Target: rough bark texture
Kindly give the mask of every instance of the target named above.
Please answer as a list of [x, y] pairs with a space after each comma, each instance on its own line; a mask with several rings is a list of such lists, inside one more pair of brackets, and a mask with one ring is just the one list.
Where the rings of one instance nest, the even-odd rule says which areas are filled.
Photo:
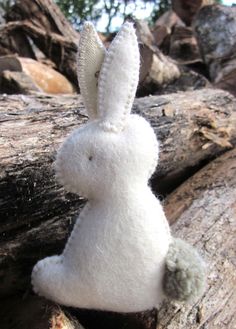
[[13, 296], [4, 299], [4, 304], [0, 307], [1, 325], [1, 329], [99, 329], [119, 329], [123, 328], [130, 329], [156, 329], [157, 317], [157, 312], [155, 309], [138, 313], [131, 313], [127, 314], [123, 313], [104, 312], [100, 311], [76, 309], [60, 306], [45, 299], [32, 294], [33, 293], [29, 293], [24, 296]]
[[167, 11], [157, 19], [155, 23], [155, 27], [160, 26], [165, 26], [169, 29], [171, 30], [174, 26], [182, 26], [186, 25], [184, 23], [176, 13], [175, 13], [172, 9]]
[[236, 45], [236, 8], [232, 8], [218, 5], [208, 6], [201, 9], [194, 22], [194, 27], [203, 59], [208, 66], [211, 79], [221, 88], [229, 91], [236, 96], [236, 90], [235, 86], [236, 80], [236, 57], [235, 53]]
[[0, 88], [1, 92], [9, 94], [31, 94], [38, 91], [39, 93], [40, 89], [39, 88], [29, 76], [23, 72], [19, 72], [6, 70], [1, 74], [0, 79]]
[[140, 79], [139, 90], [142, 89], [146, 95], [148, 90], [150, 94], [150, 91], [173, 81], [180, 77], [180, 71], [177, 65], [169, 58], [162, 53], [157, 47], [153, 46], [154, 42], [153, 36], [146, 22], [142, 21], [136, 21], [136, 31], [140, 47], [141, 66], [140, 73]]
[[165, 54], [169, 53], [169, 49], [170, 37], [172, 30], [175, 26], [185, 26], [184, 22], [177, 15], [173, 10], [168, 10], [162, 15], [156, 21], [152, 32], [155, 44], [163, 50]]
[[159, 166], [156, 173], [153, 178], [153, 183], [159, 193], [165, 193], [171, 190], [203, 164], [215, 157], [228, 148], [235, 144], [236, 116], [236, 112], [234, 106], [235, 98], [229, 94], [218, 90], [208, 89], [203, 89], [197, 91], [161, 96], [157, 98], [153, 97], [147, 97], [140, 99], [135, 103], [134, 108], [138, 113], [143, 113], [151, 123], [154, 128], [161, 145]]
[[70, 94], [74, 93], [74, 88], [72, 84], [61, 74], [48, 65], [42, 63], [29, 58], [14, 56], [2, 56], [0, 59], [0, 89], [2, 93], [15, 94], [30, 94], [35, 91], [48, 93], [53, 94]]
[[166, 303], [160, 311], [158, 329], [177, 329], [175, 328], [201, 329], [205, 328], [210, 329], [235, 329], [236, 319], [235, 307], [236, 301], [236, 292], [235, 288], [236, 282], [236, 252], [235, 252], [236, 240], [236, 149], [228, 152], [212, 162], [197, 173], [170, 195], [165, 202], [165, 208], [168, 219], [173, 223], [172, 228], [174, 235], [184, 239], [199, 249], [203, 256], [207, 264], [208, 280], [204, 295], [196, 302], [183, 306], [173, 303]]
[[[8, 308], [5, 313], [9, 313], [9, 307], [14, 309], [15, 298], [11, 296], [17, 295], [19, 299], [18, 304], [27, 306], [29, 304], [30, 275], [33, 266], [38, 259], [61, 252], [68, 235], [72, 228], [74, 220], [84, 202], [81, 198], [70, 194], [66, 194], [63, 189], [55, 183], [52, 163], [58, 146], [71, 130], [87, 120], [80, 98], [73, 96], [55, 97], [39, 96], [0, 96], [0, 120], [1, 124], [0, 147], [0, 198], [1, 202], [0, 213], [1, 222], [0, 227], [1, 240], [0, 247], [0, 293], [3, 298], [7, 297], [9, 301]], [[153, 187], [160, 193], [165, 193], [175, 187], [194, 171], [198, 169], [200, 165], [230, 148], [236, 141], [236, 125], [235, 98], [224, 91], [205, 89], [191, 93], [183, 93], [159, 97], [149, 97], [136, 100], [134, 107], [134, 112], [143, 114], [152, 124], [161, 143], [160, 165], [153, 179]], [[139, 315], [138, 321], [135, 316], [128, 319], [124, 316], [95, 313], [90, 314], [71, 310], [88, 329], [93, 328], [101, 321], [99, 328], [117, 328], [112, 324], [116, 323], [131, 328], [147, 328], [152, 329], [155, 324], [155, 312]], [[27, 328], [19, 319], [19, 329]], [[172, 305], [173, 315], [180, 312]], [[36, 298], [37, 312], [41, 309]], [[14, 325], [3, 328], [18, 328]], [[196, 238], [201, 238], [200, 231]], [[203, 227], [207, 222], [202, 221]], [[28, 326], [33, 329], [40, 328]], [[132, 323], [127, 326], [127, 321]]]
[[78, 35], [71, 25], [62, 13], [58, 6], [54, 2], [50, 0], [16, 0], [15, 4], [7, 14], [6, 19], [8, 21], [24, 20], [26, 19], [32, 22], [33, 25], [44, 27], [47, 31], [59, 34], [71, 41], [77, 40]]
[[170, 45], [169, 56], [175, 59], [178, 63], [187, 64], [199, 61], [201, 61], [197, 41], [193, 34], [192, 29], [188, 27], [180, 26], [176, 26], [173, 31], [171, 38]]
[[60, 306], [50, 302], [51, 301], [46, 300], [35, 295], [29, 294], [28, 293], [23, 296], [19, 295], [15, 296], [11, 296], [4, 299], [4, 304], [0, 299], [1, 305], [0, 311], [1, 321], [1, 329], [84, 329], [76, 317], [71, 315], [68, 311], [64, 312]]
[[[77, 45], [79, 36], [69, 23], [65, 18], [55, 3], [50, 0], [37, 0], [33, 1], [29, 0], [18, 0], [11, 10], [8, 14], [7, 19], [8, 23], [3, 26], [0, 31], [0, 46], [2, 42], [8, 50], [8, 47], [14, 55], [14, 51], [21, 56], [35, 58], [29, 55], [29, 51], [22, 53], [21, 48], [27, 44], [24, 42], [18, 47], [15, 43], [17, 33], [25, 37], [27, 42], [27, 37], [32, 40], [37, 47], [50, 59], [56, 64], [58, 70], [65, 75], [75, 84], [77, 84], [76, 69], [76, 61]], [[11, 43], [8, 39], [9, 34], [14, 40], [14, 48], [12, 49]]]
[[[64, 138], [71, 130], [87, 120], [82, 106], [80, 97], [15, 96], [9, 97], [1, 96], [1, 141], [0, 146], [1, 168], [0, 176], [1, 210], [1, 231], [3, 235], [1, 250], [3, 257], [2, 261], [13, 259], [18, 255], [20, 263], [12, 262], [16, 268], [8, 267], [14, 276], [18, 276], [21, 270], [19, 266], [25, 263], [25, 253], [30, 266], [30, 262], [48, 253], [53, 253], [60, 250], [63, 245], [72, 220], [77, 212], [82, 200], [69, 194], [65, 194], [62, 188], [55, 184], [52, 164], [57, 148]], [[141, 113], [152, 123], [161, 145], [160, 163], [156, 173], [153, 178], [153, 185], [160, 194], [171, 190], [188, 176], [202, 164], [228, 149], [236, 141], [236, 125], [235, 98], [224, 92], [210, 89], [188, 93], [176, 94], [160, 97], [148, 97], [135, 101], [134, 112]], [[0, 285], [0, 290], [10, 292], [9, 283], [15, 289], [14, 285], [5, 271], [4, 279]], [[43, 250], [38, 248], [44, 244]], [[17, 240], [13, 233], [17, 233]]]
[[197, 13], [201, 7], [213, 4], [216, 1], [212, 0], [172, 0], [172, 7], [173, 9], [177, 14], [187, 25], [191, 25], [192, 21], [194, 17]]
[[[204, 87], [209, 86], [208, 80], [203, 76], [201, 71], [194, 67], [188, 67], [182, 65], [184, 64], [198, 64], [203, 62], [200, 59], [196, 40], [193, 36], [190, 28], [176, 26], [170, 40], [167, 53], [177, 60], [176, 61], [165, 55], [155, 44], [156, 40], [155, 33], [152, 34], [146, 22], [142, 21], [136, 21], [136, 31], [139, 43], [141, 63], [139, 85], [137, 95], [141, 97], [152, 94], [158, 95], [167, 94], [180, 91], [194, 90]], [[166, 19], [165, 14], [160, 18], [160, 22], [165, 21]], [[165, 25], [161, 25], [160, 27], [165, 27]]]
[[5, 24], [0, 26], [0, 54], [1, 56], [6, 55], [18, 54], [20, 56], [25, 57], [36, 58], [29, 41], [23, 31], [22, 32], [19, 26], [18, 27], [17, 25], [15, 29], [9, 28]]

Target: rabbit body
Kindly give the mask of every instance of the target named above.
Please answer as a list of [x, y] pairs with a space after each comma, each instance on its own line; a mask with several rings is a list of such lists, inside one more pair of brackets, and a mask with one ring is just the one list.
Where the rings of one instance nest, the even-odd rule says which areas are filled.
[[90, 200], [77, 220], [74, 229], [62, 255], [56, 258], [56, 264], [51, 263], [52, 257], [47, 258], [36, 265], [33, 275], [33, 283], [36, 291], [49, 298], [66, 305], [84, 308], [102, 309], [115, 311], [132, 312], [144, 310], [158, 305], [163, 299], [162, 283], [164, 268], [164, 261], [169, 247], [170, 237], [169, 227], [159, 201], [153, 194], [147, 183], [150, 176], [156, 165], [158, 150], [158, 146], [155, 135], [150, 125], [142, 118], [136, 115], [131, 115], [124, 130], [118, 134], [104, 131], [96, 121], [76, 130], [66, 141], [59, 152], [56, 163], [58, 178], [68, 190], [84, 195]]
[[[79, 78], [81, 91], [90, 119], [88, 123], [74, 131], [65, 141], [60, 150], [56, 160], [56, 170], [58, 178], [67, 190], [85, 197], [89, 200], [79, 217], [63, 252], [60, 256], [49, 257], [38, 262], [33, 270], [32, 277], [33, 288], [37, 293], [62, 304], [76, 307], [125, 312], [133, 312], [142, 311], [159, 305], [163, 298], [163, 281], [165, 261], [171, 239], [169, 227], [160, 203], [148, 186], [148, 182], [157, 165], [159, 147], [155, 134], [149, 123], [142, 117], [130, 114], [138, 81], [139, 67], [139, 54], [137, 41], [132, 24], [126, 22], [106, 53], [91, 24], [87, 24], [81, 36], [79, 58]], [[99, 70], [99, 81], [94, 78]]]
[[[120, 202], [107, 200], [107, 202], [90, 202], [82, 214], [82, 218], [76, 226], [63, 254], [64, 258], [63, 265], [65, 270], [74, 271], [74, 278], [68, 283], [71, 287], [72, 295], [68, 301], [68, 305], [77, 307], [128, 312], [136, 312], [151, 308], [159, 305], [163, 298], [162, 285], [164, 266], [164, 261], [169, 245], [169, 234], [166, 228], [165, 217], [159, 204], [148, 188], [143, 189], [125, 198], [120, 198]], [[66, 290], [59, 303], [65, 303]]]

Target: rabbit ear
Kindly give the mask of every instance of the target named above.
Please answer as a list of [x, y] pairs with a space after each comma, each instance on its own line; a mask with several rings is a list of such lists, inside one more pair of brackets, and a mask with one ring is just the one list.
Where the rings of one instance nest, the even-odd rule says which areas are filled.
[[78, 50], [77, 65], [78, 63], [78, 78], [80, 90], [84, 101], [84, 104], [90, 118], [93, 119], [97, 118], [97, 93], [98, 77], [105, 54], [106, 51], [92, 23], [87, 22], [84, 25], [81, 35]]
[[111, 130], [118, 131], [122, 129], [129, 114], [130, 114], [135, 95], [139, 77], [139, 52], [137, 38], [132, 23], [126, 22], [111, 44], [106, 54], [100, 73], [98, 85], [98, 113], [103, 122], [102, 124], [106, 129]]

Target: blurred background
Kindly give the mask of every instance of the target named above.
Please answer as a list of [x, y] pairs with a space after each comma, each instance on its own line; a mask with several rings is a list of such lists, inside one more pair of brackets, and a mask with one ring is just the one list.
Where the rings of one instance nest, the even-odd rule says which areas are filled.
[[225, 0], [117, 0], [3, 0], [0, 3], [0, 93], [14, 94], [15, 93], [28, 94], [39, 91], [51, 94], [71, 94], [79, 92], [77, 77], [76, 58], [78, 43], [82, 26], [85, 21], [93, 22], [105, 47], [109, 46], [116, 33], [125, 20], [130, 20], [134, 22], [140, 49], [141, 59], [140, 76], [137, 97], [165, 94], [180, 91], [193, 90], [212, 85], [218, 88], [224, 89], [236, 95], [235, 84], [235, 19], [236, 1]]
[[[98, 31], [107, 33], [116, 31], [121, 25], [126, 18], [141, 19], [146, 19], [151, 25], [166, 11], [171, 8], [171, 0], [137, 0], [139, 1], [128, 0], [122, 1], [114, 0], [53, 0], [61, 9], [64, 14], [73, 25], [75, 29], [79, 29], [85, 20], [90, 20], [97, 26]], [[0, 21], [3, 21], [5, 12], [14, 4], [15, 0], [1, 0], [0, 7], [0, 14], [1, 18]], [[228, 0], [217, 0], [214, 2], [226, 5], [236, 5], [236, 1]]]

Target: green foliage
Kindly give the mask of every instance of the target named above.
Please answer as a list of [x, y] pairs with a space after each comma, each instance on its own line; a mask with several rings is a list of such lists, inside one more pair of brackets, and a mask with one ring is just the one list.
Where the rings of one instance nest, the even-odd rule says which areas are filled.
[[171, 0], [160, 0], [159, 3], [158, 7], [154, 9], [151, 15], [150, 19], [150, 23], [154, 23], [158, 18], [168, 10], [171, 9]]
[[1, 0], [0, 3], [0, 8], [2, 12], [7, 12], [12, 5], [13, 5], [15, 1], [13, 0]]
[[[90, 0], [54, 0], [61, 9], [64, 14], [73, 25], [77, 28], [82, 25], [85, 20], [89, 20], [95, 23], [105, 14], [107, 18], [107, 24], [106, 29], [109, 33], [110, 28], [113, 18], [117, 17], [118, 15], [124, 19], [127, 15], [126, 14], [126, 9], [128, 4], [132, 2], [135, 3], [135, 0], [94, 0], [96, 1]], [[142, 1], [144, 2], [148, 2], [147, 0]]]
[[153, 17], [154, 18], [159, 16], [169, 8], [170, 0], [159, 0], [161, 1], [149, 0], [136, 1], [134, 0], [99, 0], [95, 1], [87, 0], [54, 0], [68, 19], [74, 26], [75, 28], [79, 28], [85, 20], [89, 20], [95, 23], [104, 15], [107, 19], [106, 31], [109, 32], [111, 25], [113, 19], [118, 17], [124, 20], [126, 18], [134, 18], [132, 11], [130, 14], [130, 10], [131, 9], [127, 10], [128, 6], [132, 3], [134, 8], [143, 7], [148, 3], [157, 8]]
[[74, 26], [78, 26], [82, 24], [85, 20], [89, 20], [93, 22], [95, 22], [102, 16], [102, 12], [95, 7], [99, 2], [99, 0], [54, 0], [55, 2], [61, 9], [64, 14]]

